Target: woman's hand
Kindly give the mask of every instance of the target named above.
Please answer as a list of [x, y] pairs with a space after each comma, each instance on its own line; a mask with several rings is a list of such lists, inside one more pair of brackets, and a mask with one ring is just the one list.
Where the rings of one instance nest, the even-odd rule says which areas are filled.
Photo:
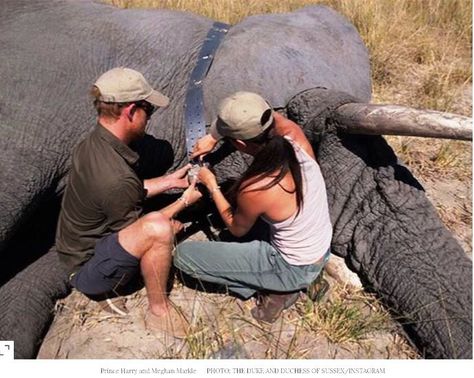
[[188, 164], [168, 175], [168, 179], [170, 180], [170, 184], [171, 188], [182, 188], [180, 189], [188, 188], [189, 184], [187, 176], [187, 172], [188, 172], [192, 165]]
[[216, 145], [218, 141], [210, 134], [208, 134], [198, 140], [195, 145], [193, 149], [192, 153], [190, 157], [192, 159], [199, 156], [202, 158], [203, 156], [204, 155], [212, 151]]
[[201, 167], [198, 173], [198, 181], [204, 184], [208, 190], [212, 191], [212, 189], [218, 186], [216, 178], [212, 171], [206, 167], [202, 166], [204, 167]]

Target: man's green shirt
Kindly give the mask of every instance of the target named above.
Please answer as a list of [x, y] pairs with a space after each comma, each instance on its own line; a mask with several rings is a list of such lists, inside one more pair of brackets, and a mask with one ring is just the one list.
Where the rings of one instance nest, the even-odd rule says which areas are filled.
[[74, 150], [71, 169], [63, 199], [56, 237], [56, 245], [60, 260], [66, 267], [69, 273], [75, 272], [93, 255], [96, 242], [106, 235], [117, 232], [138, 219], [143, 214], [143, 206], [146, 194], [142, 180], [137, 175], [136, 168], [139, 156], [131, 149], [100, 124]]

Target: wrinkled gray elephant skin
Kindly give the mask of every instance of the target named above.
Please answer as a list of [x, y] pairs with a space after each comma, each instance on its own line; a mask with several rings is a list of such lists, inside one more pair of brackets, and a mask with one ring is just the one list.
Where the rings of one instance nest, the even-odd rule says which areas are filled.
[[351, 101], [350, 97], [344, 94], [317, 89], [298, 94], [289, 104], [288, 113], [305, 128], [311, 139], [319, 141], [316, 151], [326, 183], [334, 234], [332, 244], [332, 252], [345, 258], [349, 266], [358, 273], [366, 288], [377, 293], [390, 310], [401, 323], [422, 356], [441, 358], [472, 358], [472, 262], [439, 218], [434, 208], [427, 198], [421, 185], [399, 161], [383, 138], [378, 136], [345, 135], [336, 131], [327, 113], [331, 108]]
[[[0, 289], [0, 340], [15, 340], [15, 358], [33, 358], [50, 321], [55, 300], [68, 294], [66, 279], [59, 269], [54, 249], [47, 252], [52, 243], [57, 211], [72, 148], [95, 124], [95, 115], [87, 95], [91, 82], [106, 70], [116, 66], [127, 66], [143, 72], [150, 82], [171, 98], [171, 107], [159, 110], [152, 120], [148, 132], [169, 149], [170, 158], [156, 160], [154, 174], [178, 167], [186, 161], [183, 115], [186, 88], [201, 45], [213, 21], [193, 14], [160, 10], [123, 10], [89, 1], [44, 1], [6, 0], [0, 9], [0, 175], [0, 252], [4, 262], [0, 279], [4, 284]], [[333, 249], [347, 261], [408, 326], [412, 340], [426, 357], [458, 358], [471, 356], [471, 288], [466, 288], [465, 280], [471, 281], [472, 264], [439, 220], [416, 180], [400, 165], [382, 138], [339, 135], [327, 122], [331, 107], [354, 98], [361, 102], [370, 101], [370, 71], [367, 51], [354, 28], [334, 11], [324, 7], [311, 7], [289, 14], [253, 16], [232, 27], [219, 49], [204, 84], [207, 121], [215, 115], [218, 101], [236, 90], [253, 90], [268, 98], [275, 107], [285, 107], [291, 98], [290, 115], [303, 124], [317, 149], [327, 182], [332, 220], [335, 226]], [[233, 153], [216, 164], [217, 174], [225, 180], [236, 176], [247, 164], [239, 154]], [[320, 98], [309, 88], [327, 88], [327, 96]], [[304, 96], [314, 93], [313, 99]]]

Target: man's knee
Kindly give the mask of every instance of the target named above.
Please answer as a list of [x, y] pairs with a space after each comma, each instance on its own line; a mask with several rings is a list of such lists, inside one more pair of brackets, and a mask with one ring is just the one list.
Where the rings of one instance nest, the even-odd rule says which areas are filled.
[[146, 215], [141, 219], [142, 223], [142, 229], [144, 233], [146, 238], [149, 238], [157, 242], [164, 243], [171, 243], [173, 239], [173, 231], [171, 223], [169, 219], [159, 212], [154, 212]]

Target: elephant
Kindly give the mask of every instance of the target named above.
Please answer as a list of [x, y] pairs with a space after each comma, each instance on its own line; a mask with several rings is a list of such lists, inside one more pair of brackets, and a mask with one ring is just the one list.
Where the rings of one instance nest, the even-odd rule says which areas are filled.
[[[354, 27], [334, 10], [324, 6], [309, 6], [291, 13], [252, 16], [231, 27], [214, 56], [212, 64], [202, 85], [206, 124], [216, 116], [218, 101], [239, 90], [253, 91], [262, 95], [276, 108], [301, 125], [313, 145], [326, 182], [331, 219], [334, 229], [331, 252], [344, 258], [350, 268], [359, 275], [366, 289], [375, 292], [401, 322], [410, 340], [425, 358], [472, 358], [472, 261], [441, 221], [420, 184], [400, 161], [380, 134], [395, 133], [470, 139], [470, 131], [463, 119], [454, 115], [434, 115], [439, 125], [430, 129], [396, 125], [383, 115], [374, 122], [363, 120], [379, 112], [359, 112], [371, 99], [371, 75], [368, 51]], [[213, 20], [187, 12], [144, 9], [121, 9], [89, 0], [3, 0], [0, 12], [0, 78], [2, 85], [0, 96], [0, 252], [2, 259], [0, 298], [0, 340], [15, 340], [15, 358], [34, 358], [51, 320], [56, 300], [67, 295], [71, 289], [59, 264], [54, 247], [54, 235], [60, 202], [73, 148], [95, 125], [95, 115], [87, 94], [93, 81], [106, 70], [118, 66], [126, 66], [142, 72], [148, 81], [171, 99], [170, 106], [157, 111], [150, 121], [148, 131], [151, 137], [172, 147], [171, 157], [166, 161], [155, 159], [147, 162], [151, 168], [147, 174], [161, 174], [187, 163], [184, 111], [189, 78]], [[213, 164], [218, 177], [224, 182], [235, 178], [249, 162], [223, 144]], [[465, 125], [450, 129], [443, 126], [453, 120]], [[136, 147], [146, 149], [145, 143]]]

